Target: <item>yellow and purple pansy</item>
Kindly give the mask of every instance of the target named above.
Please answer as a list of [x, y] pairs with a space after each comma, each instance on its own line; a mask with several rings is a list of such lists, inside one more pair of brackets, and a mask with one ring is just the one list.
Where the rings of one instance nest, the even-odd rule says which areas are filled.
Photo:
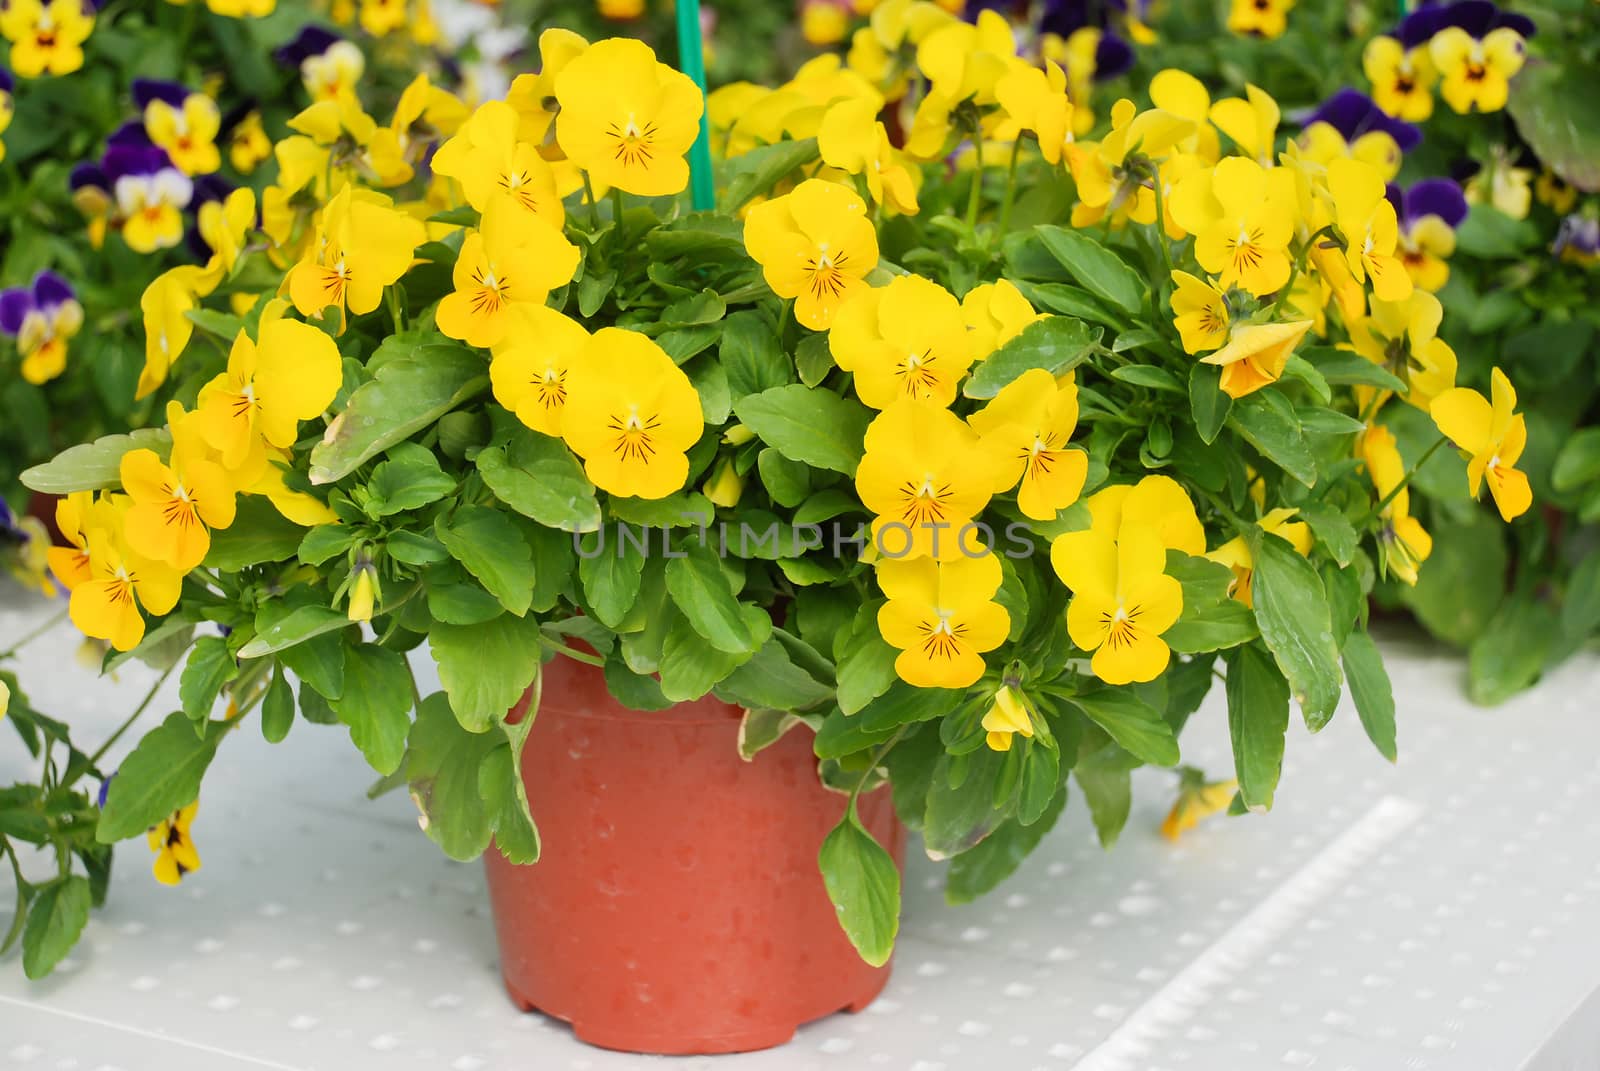
[[1423, 138], [1418, 127], [1390, 116], [1362, 92], [1346, 87], [1324, 101], [1307, 119], [1298, 140], [1304, 155], [1315, 162], [1325, 165], [1335, 158], [1349, 156], [1375, 166], [1387, 181], [1398, 172], [1403, 154], [1416, 147]]
[[65, 367], [68, 341], [82, 328], [83, 310], [68, 282], [52, 271], [40, 271], [29, 285], [0, 291], [0, 332], [15, 339], [21, 361], [21, 375], [30, 383], [41, 384], [59, 376]]
[[1468, 205], [1461, 187], [1449, 178], [1432, 178], [1419, 181], [1404, 189], [1392, 183], [1387, 186], [1386, 195], [1397, 211], [1399, 235], [1396, 252], [1416, 286], [1429, 291], [1439, 291], [1449, 279], [1447, 260], [1455, 251], [1455, 232], [1467, 215]]

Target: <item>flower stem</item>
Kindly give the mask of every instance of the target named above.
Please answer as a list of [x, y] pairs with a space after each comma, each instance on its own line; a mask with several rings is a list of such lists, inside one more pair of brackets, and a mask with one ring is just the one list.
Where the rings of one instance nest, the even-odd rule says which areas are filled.
[[973, 129], [973, 143], [975, 155], [975, 162], [967, 212], [967, 225], [969, 229], [976, 226], [981, 201], [982, 185], [984, 167], [982, 134], [980, 129]]
[[1375, 505], [1363, 519], [1359, 527], [1363, 528], [1381, 514], [1398, 495], [1402, 491], [1406, 489], [1416, 474], [1431, 458], [1439, 449], [1449, 441], [1447, 436], [1441, 435], [1423, 454], [1412, 468], [1406, 472], [1393, 488]]
[[401, 308], [398, 291], [398, 282], [388, 287], [386, 291], [386, 299], [393, 323], [394, 330], [397, 335], [404, 331], [404, 315]]
[[1006, 187], [1000, 213], [998, 230], [1002, 239], [1007, 232], [1015, 194], [1016, 174], [1022, 140], [1020, 136], [1013, 142], [1009, 158]]
[[161, 688], [178, 666], [176, 662], [161, 674], [131, 714], [91, 756], [89, 761], [91, 766], [97, 766], [100, 760], [117, 741], [148, 708]]
[[596, 667], [602, 667], [606, 664], [603, 659], [596, 655], [580, 651], [559, 642], [547, 636], [541, 636], [541, 642], [548, 648], [571, 659]]
[[586, 200], [589, 210], [591, 229], [595, 231], [599, 230], [601, 221], [599, 216], [597, 200], [587, 170], [580, 170]]

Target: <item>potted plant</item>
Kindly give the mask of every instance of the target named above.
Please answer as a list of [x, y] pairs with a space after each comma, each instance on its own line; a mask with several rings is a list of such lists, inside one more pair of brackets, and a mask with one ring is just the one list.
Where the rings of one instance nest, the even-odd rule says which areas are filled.
[[[1409, 405], [1470, 446], [1503, 513], [1527, 508], [1513, 449], [1523, 421], [1500, 379], [1492, 400], [1455, 385], [1443, 364], [1393, 370], [1339, 344], [1361, 330], [1369, 291], [1410, 295], [1380, 174], [1347, 154], [1246, 153], [1203, 119], [1119, 100], [1099, 140], [1080, 140], [1063, 69], [1020, 60], [1001, 20], [909, 22], [873, 77], [824, 56], [780, 88], [738, 86], [710, 98], [639, 42], [544, 34], [539, 70], [444, 133], [429, 118], [454, 106], [432, 88], [380, 128], [348, 92], [295, 118], [258, 231], [248, 227], [233, 273], [275, 273], [246, 312], [213, 309], [235, 283], [196, 296], [195, 319], [230, 338], [226, 359], [194, 347], [166, 355], [186, 382], [159, 433], [87, 443], [26, 474], [28, 484], [65, 492], [58, 573], [78, 626], [126, 656], [183, 647], [182, 708], [146, 734], [113, 777], [97, 829], [104, 843], [159, 827], [183, 847], [204, 772], [233, 732], [254, 722], [274, 741], [300, 721], [340, 725], [388, 786], [408, 785], [427, 835], [459, 859], [485, 853], [512, 997], [567, 1019], [593, 1043], [663, 1052], [723, 1051], [778, 1043], [804, 1018], [871, 999], [898, 931], [900, 819], [948, 869], [948, 896], [966, 901], [1004, 880], [1057, 820], [1074, 779], [1108, 844], [1127, 819], [1130, 769], [1179, 764], [1178, 732], [1217, 678], [1225, 676], [1238, 784], [1227, 791], [1186, 770], [1175, 828], [1221, 807], [1270, 808], [1292, 705], [1317, 730], [1332, 716], [1346, 681], [1379, 752], [1395, 757], [1394, 699], [1366, 624], [1366, 593], [1380, 573], [1412, 579], [1429, 554], [1387, 420]], [[878, 118], [911, 63], [923, 90], [903, 105], [904, 149]], [[443, 690], [422, 696], [410, 666], [431, 657]], [[425, 222], [397, 207], [404, 196], [438, 205]]]

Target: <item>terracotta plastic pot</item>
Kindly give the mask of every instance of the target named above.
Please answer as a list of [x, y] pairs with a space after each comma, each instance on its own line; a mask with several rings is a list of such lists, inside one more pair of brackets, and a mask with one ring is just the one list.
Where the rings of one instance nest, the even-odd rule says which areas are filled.
[[[841, 931], [817, 869], [819, 844], [843, 814], [844, 797], [819, 786], [809, 733], [797, 729], [747, 763], [736, 752], [740, 709], [708, 698], [653, 714], [628, 711], [609, 695], [600, 670], [559, 657], [545, 667], [541, 705], [524, 754], [523, 774], [544, 845], [539, 863], [513, 867], [491, 848], [485, 858], [506, 986], [517, 1005], [568, 1021], [579, 1039], [609, 1049], [664, 1054], [706, 1054], [764, 1049], [789, 1041], [799, 1025], [840, 1010], [860, 1011], [879, 994], [889, 970], [863, 964]], [[886, 790], [862, 797], [858, 809], [865, 826], [902, 861], [905, 837]]]

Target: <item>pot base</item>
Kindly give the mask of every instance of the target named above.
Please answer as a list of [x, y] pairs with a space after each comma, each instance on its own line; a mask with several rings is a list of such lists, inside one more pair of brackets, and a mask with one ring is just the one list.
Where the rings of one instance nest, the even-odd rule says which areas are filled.
[[801, 1027], [839, 1012], [861, 1013], [878, 997], [887, 983], [889, 971], [885, 968], [858, 997], [841, 1006], [828, 1009], [786, 1027], [772, 1022], [764, 1022], [743, 1031], [712, 1034], [694, 1034], [681, 1029], [667, 1036], [645, 1031], [634, 1032], [614, 1022], [593, 1025], [552, 1008], [542, 1007], [520, 993], [510, 977], [501, 976], [512, 1002], [523, 1012], [540, 1014], [568, 1024], [579, 1041], [603, 1049], [625, 1052], [680, 1056], [691, 1055], [715, 1055], [750, 1052], [779, 1047], [791, 1041]]

